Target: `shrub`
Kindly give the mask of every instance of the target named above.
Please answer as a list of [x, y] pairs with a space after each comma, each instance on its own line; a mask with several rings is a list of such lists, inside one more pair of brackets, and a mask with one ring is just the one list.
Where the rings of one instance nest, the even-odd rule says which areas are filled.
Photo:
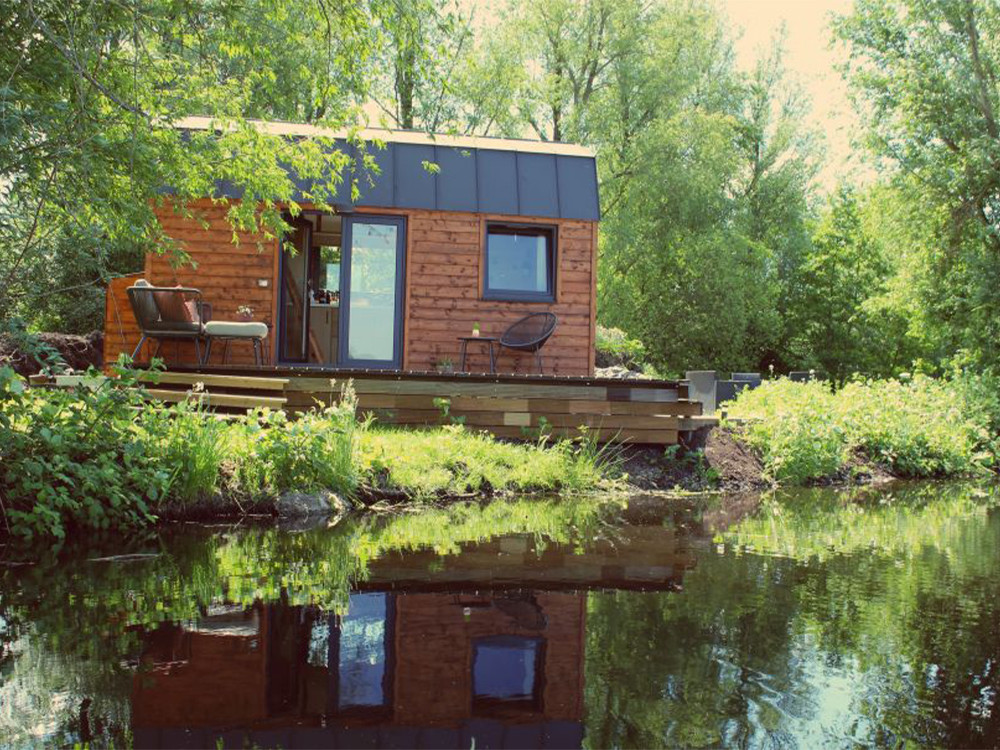
[[797, 383], [786, 380], [767, 381], [755, 389], [744, 389], [727, 409], [730, 417], [748, 420], [738, 428], [743, 440], [761, 454], [768, 475], [776, 481], [799, 484], [835, 474], [850, 454], [841, 425], [836, 420], [835, 397], [827, 384], [819, 382]]
[[5, 521], [12, 531], [28, 537], [39, 535], [65, 536], [67, 526], [76, 525], [100, 528], [140, 525], [151, 519], [151, 509], [164, 499], [171, 485], [171, 475], [146, 440], [147, 434], [136, 426], [136, 415], [145, 416], [151, 407], [143, 405], [141, 393], [127, 371], [121, 371], [121, 380], [106, 380], [96, 387], [82, 385], [72, 390], [43, 391], [25, 388], [7, 367], [0, 370], [0, 481]]
[[283, 411], [257, 410], [249, 413], [246, 418], [231, 427], [234, 433], [232, 444], [236, 466], [234, 471], [235, 489], [248, 496], [295, 490], [305, 491], [327, 489], [349, 495], [353, 493], [357, 484], [357, 474], [354, 462], [356, 422], [355, 416], [356, 398], [352, 387], [347, 383], [342, 392], [340, 402], [332, 406], [312, 410], [291, 420]]
[[851, 443], [872, 460], [900, 476], [913, 477], [947, 476], [972, 472], [981, 462], [980, 449], [987, 435], [968, 412], [961, 390], [954, 382], [918, 375], [909, 381], [887, 380], [867, 380], [848, 383], [838, 395], [839, 417], [845, 426]]
[[630, 338], [622, 329], [605, 327], [597, 326], [595, 347], [598, 355], [598, 366], [605, 367], [615, 365], [620, 365], [630, 368], [641, 368], [645, 362], [646, 354], [644, 345], [640, 341]]
[[736, 426], [744, 441], [761, 454], [768, 474], [778, 482], [803, 483], [837, 474], [854, 454], [860, 454], [900, 477], [924, 477], [969, 474], [992, 464], [992, 438], [988, 426], [992, 412], [988, 402], [979, 402], [976, 388], [957, 379], [937, 380], [922, 375], [906, 380], [857, 380], [836, 391], [821, 382], [795, 383], [785, 379], [766, 382], [756, 389], [742, 391], [727, 412], [742, 423]]

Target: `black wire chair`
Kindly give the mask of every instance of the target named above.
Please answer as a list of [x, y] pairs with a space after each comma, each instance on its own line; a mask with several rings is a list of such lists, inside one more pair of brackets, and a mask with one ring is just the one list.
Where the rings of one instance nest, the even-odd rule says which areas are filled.
[[540, 350], [554, 332], [558, 324], [558, 319], [556, 315], [548, 312], [530, 314], [522, 318], [506, 329], [500, 337], [499, 344], [501, 352], [504, 348], [516, 351], [530, 352], [534, 353], [539, 373], [544, 372]]

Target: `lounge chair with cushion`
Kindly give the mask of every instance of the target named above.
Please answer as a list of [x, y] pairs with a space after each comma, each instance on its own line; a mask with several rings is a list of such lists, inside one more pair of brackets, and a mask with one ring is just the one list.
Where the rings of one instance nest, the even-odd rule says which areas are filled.
[[204, 336], [205, 319], [210, 318], [210, 306], [202, 302], [200, 290], [183, 287], [154, 287], [142, 278], [127, 290], [132, 309], [141, 332], [140, 340], [132, 355], [134, 361], [147, 339], [157, 340], [157, 347], [153, 355], [157, 356], [164, 340], [180, 341], [185, 340], [195, 341], [197, 359], [201, 362], [201, 340]]
[[501, 336], [499, 342], [500, 350], [507, 349], [534, 353], [539, 373], [543, 372], [542, 360], [540, 350], [555, 331], [558, 324], [558, 317], [552, 313], [545, 312], [528, 314], [507, 328]]
[[[192, 340], [195, 345], [198, 365], [207, 364], [213, 340], [218, 339], [225, 341], [224, 363], [228, 357], [229, 343], [235, 340], [251, 341], [254, 351], [255, 363], [261, 365], [265, 351], [264, 342], [268, 334], [267, 324], [258, 322], [211, 321], [211, 305], [202, 301], [200, 289], [180, 287], [154, 287], [142, 278], [127, 290], [132, 308], [141, 331], [141, 338], [133, 354], [133, 360], [138, 356], [142, 346], [147, 339], [156, 339], [158, 344], [153, 356], [157, 356], [164, 340]], [[203, 353], [201, 345], [203, 340], [207, 343]]]

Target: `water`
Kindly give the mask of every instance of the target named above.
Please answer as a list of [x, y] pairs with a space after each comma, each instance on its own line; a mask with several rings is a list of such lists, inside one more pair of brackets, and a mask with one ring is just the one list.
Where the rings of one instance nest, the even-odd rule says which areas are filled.
[[5, 548], [0, 581], [0, 745], [182, 747], [581, 747], [737, 746], [741, 747], [996, 746], [1000, 743], [1000, 508], [995, 491], [959, 485], [924, 485], [884, 492], [809, 491], [775, 500], [731, 498], [663, 505], [637, 501], [627, 510], [590, 503], [524, 502], [462, 507], [378, 521], [363, 519], [312, 531], [183, 526], [125, 544], [118, 539], [97, 540], [55, 553]]

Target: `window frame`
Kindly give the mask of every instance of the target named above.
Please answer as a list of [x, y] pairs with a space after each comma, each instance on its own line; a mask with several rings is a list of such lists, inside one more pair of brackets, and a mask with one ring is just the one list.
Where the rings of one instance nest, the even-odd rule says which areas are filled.
[[[483, 251], [482, 300], [547, 303], [554, 303], [556, 299], [556, 292], [558, 256], [558, 225], [504, 221], [500, 220], [487, 220], [485, 224], [483, 239]], [[547, 235], [549, 239], [548, 248], [547, 290], [543, 292], [534, 292], [498, 289], [491, 288], [489, 275], [490, 231], [498, 227], [517, 230], [531, 230], [523, 234]]]

